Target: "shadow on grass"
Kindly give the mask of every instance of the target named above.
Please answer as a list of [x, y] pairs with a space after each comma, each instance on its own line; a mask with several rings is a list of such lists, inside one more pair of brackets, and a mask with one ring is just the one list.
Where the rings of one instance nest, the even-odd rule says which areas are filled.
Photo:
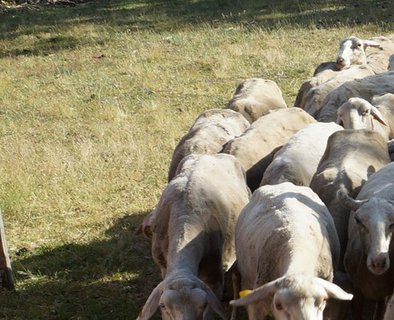
[[69, 244], [55, 248], [39, 248], [31, 252], [20, 252], [18, 258], [13, 261], [13, 266], [17, 282], [29, 279], [29, 285], [22, 290], [1, 293], [2, 305], [0, 312], [0, 319], [21, 319], [27, 314], [31, 314], [31, 319], [133, 319], [137, 317], [139, 310], [154, 287], [160, 280], [159, 269], [154, 265], [150, 252], [150, 241], [142, 236], [135, 235], [135, 230], [147, 213], [142, 212], [124, 216], [106, 232], [108, 240], [89, 243], [85, 245], [75, 244]]
[[[12, 9], [0, 14], [0, 39], [14, 39], [23, 35], [36, 35], [42, 33], [55, 33], [65, 31], [72, 26], [80, 24], [107, 25], [121, 31], [132, 31], [148, 30], [160, 32], [171, 31], [184, 28], [197, 27], [201, 24], [209, 23], [215, 26], [224, 23], [271, 29], [292, 26], [327, 28], [347, 25], [351, 26], [373, 24], [380, 26], [384, 30], [392, 30], [393, 24], [394, 1], [350, 0], [301, 0], [295, 1], [291, 0], [283, 1], [269, 0], [263, 1], [241, 0], [202, 0], [198, 1], [174, 0], [144, 0], [115, 0], [113, 1], [93, 1], [72, 7], [45, 6], [38, 10], [22, 10]], [[44, 55], [63, 49], [72, 48], [76, 42], [75, 38], [68, 41], [36, 41], [36, 47], [32, 49], [19, 49], [7, 52], [3, 52], [1, 56], [14, 56], [27, 54]]]

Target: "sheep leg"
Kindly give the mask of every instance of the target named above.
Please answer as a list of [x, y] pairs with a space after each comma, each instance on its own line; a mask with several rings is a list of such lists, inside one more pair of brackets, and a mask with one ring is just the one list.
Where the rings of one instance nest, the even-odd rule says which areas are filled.
[[[241, 276], [236, 265], [236, 263], [235, 262], [230, 270], [232, 278], [233, 290], [233, 299], [235, 300], [239, 298], [239, 292], [241, 289]], [[237, 307], [235, 306], [233, 306], [231, 312], [231, 319], [229, 320], [235, 320], [236, 318], [237, 311]]]
[[384, 300], [382, 300], [377, 302], [376, 303], [376, 304], [373, 317], [374, 320], [382, 320], [384, 316], [386, 304]]

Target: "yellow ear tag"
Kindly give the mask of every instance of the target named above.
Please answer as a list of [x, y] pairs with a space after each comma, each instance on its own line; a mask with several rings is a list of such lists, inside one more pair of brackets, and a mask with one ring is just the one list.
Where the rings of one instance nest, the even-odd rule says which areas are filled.
[[252, 292], [252, 290], [246, 289], [247, 290], [243, 290], [239, 292], [240, 299], [241, 298], [242, 298], [248, 295]]

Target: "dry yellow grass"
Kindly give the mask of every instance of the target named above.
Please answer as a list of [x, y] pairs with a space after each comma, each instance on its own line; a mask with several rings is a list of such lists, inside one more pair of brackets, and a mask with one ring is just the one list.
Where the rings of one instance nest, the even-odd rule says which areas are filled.
[[[231, 97], [236, 86], [242, 79], [254, 76], [275, 80], [281, 88], [288, 104], [292, 105], [301, 82], [311, 75], [315, 66], [334, 57], [339, 39], [351, 34], [366, 37], [389, 33], [392, 28], [386, 11], [370, 10], [368, 1], [361, 1], [361, 7], [351, 8], [335, 1], [285, 1], [280, 5], [273, 1], [258, 4], [248, 1], [234, 5], [230, 1], [150, 2], [125, 1], [97, 2], [80, 6], [47, 8], [31, 11], [7, 11], [0, 14], [0, 173], [0, 205], [3, 210], [7, 236], [16, 277], [17, 293], [3, 293], [0, 319], [119, 319], [134, 318], [159, 278], [158, 270], [150, 259], [149, 241], [134, 235], [134, 231], [146, 213], [155, 205], [165, 184], [172, 152], [177, 142], [203, 110], [223, 107]], [[365, 13], [360, 21], [354, 20], [361, 12]]]

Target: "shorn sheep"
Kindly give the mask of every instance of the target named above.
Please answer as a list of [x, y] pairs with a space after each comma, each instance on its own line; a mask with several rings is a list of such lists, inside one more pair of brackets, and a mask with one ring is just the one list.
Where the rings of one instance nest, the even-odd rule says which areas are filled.
[[152, 255], [156, 263], [161, 269], [163, 279], [151, 293], [139, 315], [138, 320], [145, 320], [150, 318], [160, 306], [163, 319], [211, 319], [215, 311], [222, 319], [226, 319], [220, 300], [223, 290], [224, 272], [229, 270], [235, 260], [234, 233], [235, 226], [239, 213], [248, 201], [250, 192], [246, 185], [245, 174], [240, 164], [233, 156], [225, 154], [213, 155], [188, 155], [179, 165], [177, 175], [166, 187], [155, 210], [152, 226]]
[[338, 190], [345, 190], [354, 197], [358, 194], [362, 186], [369, 178], [374, 173], [390, 162], [386, 140], [377, 132], [364, 129], [359, 130], [344, 130], [333, 133], [328, 139], [327, 146], [316, 171], [312, 179], [310, 186], [314, 192], [318, 195], [328, 208], [333, 218], [340, 242], [341, 250], [341, 258], [337, 269], [344, 272], [343, 261], [344, 253], [347, 245], [348, 233], [348, 223], [350, 211], [347, 207], [342, 206], [336, 195]]
[[242, 211], [236, 226], [236, 245], [237, 265], [241, 278], [241, 289], [253, 289], [250, 294], [229, 303], [234, 306], [247, 306], [249, 320], [263, 320], [267, 316], [273, 316], [277, 319], [312, 320], [323, 320], [323, 311], [329, 298], [347, 300], [352, 299], [352, 295], [347, 293], [339, 287], [331, 282], [333, 278], [333, 266], [337, 263], [339, 255], [339, 245], [333, 221], [328, 210], [319, 198], [309, 187], [297, 186], [288, 182], [275, 185], [266, 185], [261, 187], [254, 192], [250, 201]]
[[364, 99], [357, 97], [352, 97], [337, 109], [337, 123], [342, 125], [346, 129], [362, 129], [364, 128], [373, 130], [379, 132], [387, 140], [394, 138], [394, 94], [388, 93], [381, 96], [373, 96], [371, 103]]
[[293, 135], [285, 145], [280, 150], [276, 152], [272, 161], [265, 171], [260, 185], [271, 184], [277, 184], [288, 181], [301, 186], [309, 186], [313, 176], [316, 171], [320, 160], [326, 148], [327, 139], [335, 132], [339, 130], [343, 130], [343, 127], [334, 123], [324, 123], [319, 122], [310, 124]]
[[226, 107], [235, 111], [239, 112], [251, 123], [267, 113], [271, 110], [288, 107], [283, 97], [282, 92], [278, 86], [274, 81], [260, 78], [250, 78], [243, 81], [238, 85], [232, 98], [228, 103]]
[[394, 248], [392, 238], [394, 230], [394, 163], [391, 162], [372, 175], [369, 180], [365, 182], [356, 199], [349, 196], [346, 192], [338, 191], [338, 197], [343, 205], [351, 210], [348, 233], [349, 237], [344, 259], [345, 268], [355, 288], [355, 301], [361, 304], [354, 307], [355, 319], [360, 319], [362, 314], [363, 299], [379, 302], [376, 314], [377, 319], [383, 318], [385, 300], [393, 293], [394, 281], [394, 268], [391, 260], [394, 255]]
[[248, 121], [239, 113], [232, 110], [224, 109], [211, 109], [200, 114], [186, 134], [181, 139], [174, 150], [168, 174], [168, 181], [170, 181], [175, 175], [176, 170], [179, 163], [184, 157], [190, 154], [212, 154], [220, 152], [226, 142], [242, 134], [249, 126]]
[[242, 135], [231, 140], [225, 145], [222, 152], [234, 155], [241, 163], [246, 172], [248, 185], [252, 191], [258, 188], [266, 168], [272, 159], [273, 152], [287, 142], [291, 136], [309, 124], [317, 121], [302, 109], [296, 108], [281, 108], [272, 111], [268, 114], [257, 119]]
[[336, 121], [337, 117], [337, 109], [352, 97], [360, 97], [370, 102], [374, 96], [379, 96], [388, 93], [394, 93], [394, 71], [390, 71], [382, 73], [346, 82], [335, 89], [328, 94], [323, 102], [319, 113], [317, 117], [318, 121], [327, 122]]
[[[367, 63], [366, 48], [369, 47], [381, 48], [381, 43], [371, 40], [363, 40], [353, 36], [340, 40], [339, 49], [336, 61], [325, 62], [320, 64], [315, 70], [311, 78], [303, 82], [298, 92], [295, 100], [294, 107], [299, 107], [303, 109], [310, 109], [312, 105], [311, 98], [315, 99], [314, 104], [316, 104], [317, 98], [314, 98], [312, 93], [308, 93], [312, 89], [321, 86], [319, 91], [323, 90], [323, 84], [328, 81], [336, 78], [335, 82], [331, 81], [330, 86], [324, 89], [324, 92], [327, 92], [339, 84], [352, 79], [362, 77], [367, 75], [367, 73], [374, 74], [374, 71], [369, 68], [359, 68], [360, 65], [366, 67]], [[354, 71], [341, 72], [351, 67], [351, 66], [355, 66]], [[319, 92], [320, 100], [323, 95]]]

